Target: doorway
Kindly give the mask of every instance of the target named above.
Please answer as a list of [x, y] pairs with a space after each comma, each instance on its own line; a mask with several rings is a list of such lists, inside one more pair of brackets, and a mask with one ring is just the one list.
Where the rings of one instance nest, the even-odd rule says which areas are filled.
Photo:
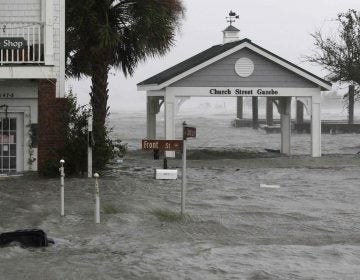
[[19, 113], [9, 113], [6, 117], [5, 114], [0, 114], [0, 173], [6, 174], [18, 172], [23, 171], [23, 114]]

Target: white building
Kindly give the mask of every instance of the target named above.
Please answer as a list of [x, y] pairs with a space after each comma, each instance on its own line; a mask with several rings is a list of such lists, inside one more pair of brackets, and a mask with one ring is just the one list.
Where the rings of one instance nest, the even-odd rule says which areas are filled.
[[62, 123], [61, 114], [64, 103], [65, 55], [65, 0], [0, 0], [0, 173], [18, 172], [32, 170], [38, 170], [46, 160], [50, 158], [52, 151], [61, 144], [61, 127]]

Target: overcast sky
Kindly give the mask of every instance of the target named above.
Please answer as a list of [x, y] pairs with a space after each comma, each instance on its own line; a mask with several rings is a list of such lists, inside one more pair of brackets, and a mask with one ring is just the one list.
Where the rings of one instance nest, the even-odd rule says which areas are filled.
[[[137, 92], [136, 84], [155, 74], [172, 66], [214, 45], [222, 43], [222, 30], [226, 28], [228, 24], [225, 18], [231, 9], [238, 14], [239, 18], [234, 25], [241, 31], [240, 38], [248, 38], [258, 45], [322, 77], [326, 74], [320, 68], [305, 62], [302, 56], [313, 53], [313, 40], [310, 34], [320, 28], [327, 32], [334, 26], [334, 20], [339, 12], [344, 12], [351, 8], [360, 10], [360, 0], [299, 0], [295, 1], [283, 0], [224, 0], [220, 1], [198, 0], [183, 0], [186, 10], [186, 15], [179, 33], [176, 38], [175, 46], [163, 58], [150, 59], [138, 66], [133, 77], [124, 78], [121, 72], [112, 70], [109, 79], [109, 103], [111, 111], [141, 109], [145, 110], [145, 92]], [[72, 87], [77, 94], [80, 103], [89, 103], [90, 80], [86, 80], [76, 81], [71, 80], [67, 82], [67, 88]]]

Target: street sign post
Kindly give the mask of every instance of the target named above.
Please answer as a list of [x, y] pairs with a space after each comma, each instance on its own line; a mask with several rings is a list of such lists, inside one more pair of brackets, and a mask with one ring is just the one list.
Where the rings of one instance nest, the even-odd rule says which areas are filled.
[[187, 152], [186, 148], [186, 144], [187, 138], [195, 138], [196, 136], [196, 128], [187, 126], [186, 122], [184, 120], [183, 125], [183, 144], [182, 163], [182, 180], [181, 199], [181, 215], [184, 215], [185, 211], [185, 207], [186, 187], [187, 183], [186, 166], [186, 156], [187, 158], [186, 152]]
[[184, 215], [185, 211], [186, 184], [187, 183], [186, 168], [186, 142], [187, 138], [196, 138], [196, 128], [187, 126], [186, 122], [183, 122], [183, 140], [150, 140], [142, 139], [142, 150], [152, 150], [175, 151], [182, 151], [182, 177], [181, 200], [181, 215]]

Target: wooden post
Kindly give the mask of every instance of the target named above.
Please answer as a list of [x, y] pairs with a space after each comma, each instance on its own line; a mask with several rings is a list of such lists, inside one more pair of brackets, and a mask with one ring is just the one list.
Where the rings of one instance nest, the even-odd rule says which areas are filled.
[[258, 114], [258, 97], [252, 97], [252, 108], [253, 124], [253, 128], [256, 129], [259, 127]]
[[348, 124], [353, 124], [354, 122], [354, 90], [354, 85], [349, 85], [348, 98]]
[[321, 95], [319, 94], [318, 96], [314, 96], [311, 98], [312, 102], [311, 109], [311, 141], [312, 157], [321, 157]]
[[243, 119], [243, 98], [244, 97], [240, 96], [238, 97], [237, 98], [237, 118], [239, 119]]
[[304, 106], [302, 102], [298, 100], [296, 102], [296, 123], [299, 124], [303, 124], [304, 120]]
[[268, 126], [272, 126], [273, 124], [273, 99], [271, 97], [267, 97], [266, 100], [266, 123]]

